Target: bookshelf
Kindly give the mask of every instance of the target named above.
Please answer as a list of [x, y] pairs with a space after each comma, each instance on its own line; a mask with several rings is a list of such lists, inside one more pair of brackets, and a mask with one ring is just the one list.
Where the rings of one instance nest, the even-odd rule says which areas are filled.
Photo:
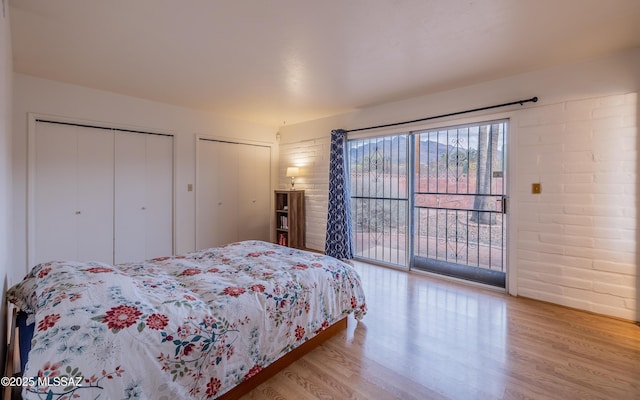
[[276, 243], [293, 248], [305, 249], [305, 203], [304, 190], [279, 190], [275, 192], [275, 237]]

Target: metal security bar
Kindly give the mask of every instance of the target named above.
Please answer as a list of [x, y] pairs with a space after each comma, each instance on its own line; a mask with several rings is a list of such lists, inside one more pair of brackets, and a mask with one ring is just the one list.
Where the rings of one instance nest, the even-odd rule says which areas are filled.
[[383, 263], [406, 267], [408, 262], [408, 245], [409, 241], [408, 218], [409, 213], [408, 162], [408, 153], [409, 139], [407, 134], [376, 138], [348, 140], [350, 173], [353, 237], [356, 257]]

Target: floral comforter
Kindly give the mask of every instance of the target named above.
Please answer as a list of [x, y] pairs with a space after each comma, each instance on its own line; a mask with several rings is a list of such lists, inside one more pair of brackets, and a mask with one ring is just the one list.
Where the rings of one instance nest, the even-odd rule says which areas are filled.
[[34, 315], [36, 324], [28, 363], [23, 374], [23, 398], [28, 399], [129, 399], [213, 399], [254, 375], [286, 353], [352, 312], [360, 320], [367, 310], [359, 276], [350, 266], [330, 257], [258, 241], [248, 241], [188, 254], [114, 266], [95, 262], [51, 262], [38, 265], [23, 280], [8, 291], [8, 298], [21, 309]]

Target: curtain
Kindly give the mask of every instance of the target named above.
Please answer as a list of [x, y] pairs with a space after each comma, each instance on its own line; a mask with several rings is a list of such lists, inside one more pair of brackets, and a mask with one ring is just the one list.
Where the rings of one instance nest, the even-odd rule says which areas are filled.
[[329, 197], [325, 249], [325, 254], [341, 259], [349, 259], [353, 258], [353, 248], [351, 232], [351, 212], [349, 188], [347, 177], [347, 166], [346, 147], [345, 145], [347, 133], [345, 130], [332, 130], [331, 135], [330, 170], [329, 175]]

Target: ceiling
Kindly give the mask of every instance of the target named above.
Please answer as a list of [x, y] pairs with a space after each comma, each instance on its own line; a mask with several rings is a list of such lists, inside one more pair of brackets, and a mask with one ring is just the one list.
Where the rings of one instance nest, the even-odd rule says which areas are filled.
[[450, 89], [555, 65], [594, 58], [640, 45], [640, 0], [225, 0], [54, 0], [9, 0], [14, 66], [15, 72], [181, 106], [276, 127], [351, 111], [359, 108]]

